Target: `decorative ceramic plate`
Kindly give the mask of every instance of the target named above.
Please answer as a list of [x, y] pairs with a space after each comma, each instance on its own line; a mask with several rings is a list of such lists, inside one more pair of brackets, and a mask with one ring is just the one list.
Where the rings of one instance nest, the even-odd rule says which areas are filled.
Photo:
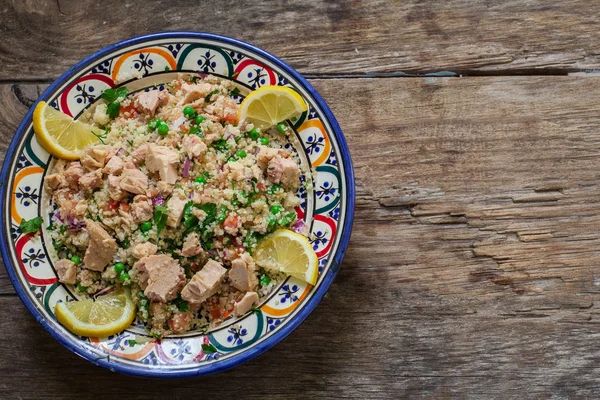
[[[17, 228], [22, 219], [46, 216], [42, 186], [44, 176], [53, 158], [36, 142], [32, 127], [32, 107], [19, 127], [10, 145], [2, 169], [0, 194], [3, 198], [1, 252], [10, 279], [22, 301], [39, 322], [61, 343], [70, 350], [96, 364], [119, 372], [147, 376], [167, 376], [178, 377], [200, 375], [221, 371], [246, 361], [265, 351], [284, 338], [306, 318], [327, 291], [339, 268], [349, 241], [354, 209], [354, 181], [350, 155], [343, 135], [330, 109], [311, 85], [295, 71], [276, 57], [243, 42], [210, 34], [186, 32], [170, 32], [138, 37], [109, 46], [85, 59], [67, 71], [39, 97], [59, 110], [76, 118], [97, 99], [104, 89], [124, 85], [142, 90], [154, 89], [173, 79], [179, 71], [216, 75], [252, 89], [265, 85], [283, 85], [296, 89], [310, 107], [296, 122], [288, 121], [295, 130], [297, 152], [312, 166], [314, 190], [307, 192], [300, 188], [301, 205], [297, 212], [310, 230], [310, 240], [319, 260], [319, 279], [314, 287], [293, 278], [288, 278], [260, 305], [258, 310], [240, 318], [230, 318], [209, 332], [194, 331], [140, 344], [133, 338], [148, 335], [142, 326], [134, 324], [120, 334], [105, 338], [85, 338], [74, 335], [57, 323], [53, 312], [56, 302], [77, 300], [77, 296], [66, 286], [58, 282], [52, 259], [47, 250], [48, 240], [43, 230], [41, 234], [21, 234]], [[201, 344], [212, 344], [217, 352], [205, 353]]]

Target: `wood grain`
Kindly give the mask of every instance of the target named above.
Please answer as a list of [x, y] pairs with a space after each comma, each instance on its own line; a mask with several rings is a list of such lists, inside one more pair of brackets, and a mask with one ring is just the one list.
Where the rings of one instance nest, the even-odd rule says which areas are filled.
[[[152, 381], [119, 376], [94, 366], [66, 351], [39, 327], [14, 295], [4, 272], [0, 270], [0, 356], [0, 398], [51, 398], [70, 399], [95, 398], [99, 392], [109, 399], [125, 392], [131, 399], [169, 396], [179, 400], [201, 395], [231, 397], [243, 393], [245, 398], [471, 398], [475, 399], [538, 398], [597, 398], [600, 391], [600, 257], [600, 182], [600, 99], [593, 95], [600, 90], [599, 77], [480, 77], [468, 78], [315, 79], [311, 81], [329, 103], [344, 130], [353, 158], [357, 182], [357, 208], [352, 240], [343, 266], [327, 296], [302, 326], [272, 350], [246, 365], [213, 377], [182, 381]], [[0, 85], [0, 136], [4, 149], [41, 85]]]
[[28, 0], [20, 1], [0, 0], [0, 13], [3, 22], [0, 28], [0, 81], [53, 79], [79, 60], [111, 43], [137, 35], [166, 30], [195, 30], [221, 34], [250, 42], [276, 54], [304, 74], [354, 74], [390, 72], [415, 73], [449, 71], [465, 74], [506, 73], [562, 74], [570, 71], [600, 68], [600, 3], [583, 0], [545, 1], [541, 0], [525, 1], [453, 0], [440, 2], [431, 0], [381, 1], [352, 0], [256, 1], [206, 1], [172, 0], [167, 7], [163, 1], [81, 0]]

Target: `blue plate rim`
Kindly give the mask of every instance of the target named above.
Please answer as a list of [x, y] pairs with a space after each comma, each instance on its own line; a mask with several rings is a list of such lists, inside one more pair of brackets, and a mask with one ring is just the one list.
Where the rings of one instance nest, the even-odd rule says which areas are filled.
[[[19, 297], [29, 311], [35, 318], [58, 342], [77, 355], [95, 364], [116, 372], [143, 377], [178, 378], [192, 377], [217, 373], [245, 363], [263, 353], [284, 339], [303, 322], [321, 300], [331, 285], [340, 267], [349, 243], [354, 219], [355, 197], [355, 184], [353, 167], [347, 143], [341, 129], [330, 108], [314, 88], [303, 76], [277, 57], [255, 46], [240, 40], [210, 33], [186, 31], [168, 31], [137, 36], [114, 43], [88, 56], [67, 70], [45, 90], [31, 107], [20, 124], [7, 150], [0, 174], [0, 182], [6, 183], [0, 187], [0, 198], [5, 198], [9, 172], [13, 163], [15, 151], [26, 128], [30, 123], [35, 106], [41, 99], [45, 99], [73, 75], [92, 62], [125, 47], [150, 41], [164, 39], [180, 39], [185, 38], [214, 40], [241, 48], [263, 57], [297, 80], [309, 93], [324, 113], [332, 128], [338, 144], [345, 171], [345, 181], [347, 189], [347, 204], [345, 220], [337, 251], [332, 262], [331, 270], [312, 297], [287, 324], [271, 336], [246, 351], [225, 360], [180, 370], [166, 370], [159, 368], [136, 366], [112, 362], [107, 358], [98, 358], [98, 354], [93, 352], [86, 347], [76, 346], [45, 318], [29, 298], [19, 281], [13, 268], [7, 266], [12, 263], [8, 247], [9, 240], [4, 229], [0, 230], [0, 251], [9, 278]], [[6, 221], [4, 207], [0, 207], [0, 221]]]

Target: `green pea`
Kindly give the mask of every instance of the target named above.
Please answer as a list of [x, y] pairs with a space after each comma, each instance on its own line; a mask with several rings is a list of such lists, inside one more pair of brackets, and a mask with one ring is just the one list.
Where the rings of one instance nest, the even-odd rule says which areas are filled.
[[205, 178], [201, 176], [200, 176], [196, 178], [195, 177], [195, 182], [201, 184], [206, 184], [206, 182], [207, 182]]
[[120, 275], [119, 279], [121, 283], [124, 283], [130, 280], [130, 277], [128, 273], [124, 272]]
[[79, 256], [75, 255], [76, 256], [71, 257], [71, 261], [76, 265], [79, 265], [81, 261], [81, 258]]
[[255, 128], [253, 129], [247, 133], [248, 137], [249, 137], [253, 140], [258, 140], [260, 135], [260, 134]]
[[143, 232], [147, 232], [152, 229], [152, 222], [148, 221], [146, 221], [140, 225], [140, 230]]
[[232, 156], [232, 158], [231, 156], [228, 160], [228, 162], [234, 162], [238, 160], [236, 158]]
[[269, 189], [269, 194], [275, 194], [280, 188], [281, 190], [281, 186], [279, 185], [272, 185]]
[[260, 276], [260, 285], [264, 287], [265, 286], [267, 286], [271, 281], [271, 280], [268, 275], [264, 274]]
[[196, 113], [194, 109], [190, 106], [186, 106], [183, 110], [183, 114], [187, 119], [191, 119], [196, 117]]
[[280, 213], [283, 209], [284, 208], [280, 205], [274, 205], [270, 207], [270, 213], [274, 215], [276, 215]]
[[159, 135], [164, 136], [166, 136], [167, 135], [169, 131], [169, 126], [165, 123], [163, 122], [159, 124], [157, 128]]
[[244, 158], [248, 155], [247, 154], [244, 150], [240, 150], [236, 151], [235, 155], [239, 158]]
[[125, 267], [126, 266], [122, 263], [116, 263], [114, 266], [115, 271], [120, 274], [121, 273], [124, 271]]
[[201, 115], [197, 115], [199, 116], [196, 116], [195, 120], [196, 124], [201, 124], [205, 119], [205, 117]]
[[85, 292], [87, 289], [88, 288], [80, 284], [77, 284], [77, 290], [80, 292]]
[[154, 131], [157, 127], [160, 121], [161, 120], [151, 120], [148, 124], [148, 129], [152, 131]]
[[270, 141], [269, 138], [263, 137], [264, 138], [260, 138], [260, 141], [259, 139], [261, 145], [265, 145], [265, 146], [269, 144]]
[[287, 124], [283, 122], [282, 122], [277, 125], [277, 129], [279, 133], [284, 134], [287, 130]]

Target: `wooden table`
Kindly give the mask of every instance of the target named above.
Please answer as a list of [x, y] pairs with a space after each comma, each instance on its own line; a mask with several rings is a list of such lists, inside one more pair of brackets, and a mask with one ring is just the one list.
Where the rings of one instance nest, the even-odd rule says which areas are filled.
[[352, 154], [357, 181], [357, 206], [353, 235], [345, 261], [329, 293], [302, 326], [272, 350], [245, 365], [212, 377], [177, 381], [146, 380], [117, 375], [78, 358], [58, 344], [35, 322], [17, 297], [2, 268], [0, 274], [0, 399], [165, 398], [169, 399], [218, 398], [475, 398], [599, 398], [600, 388], [600, 78], [593, 75], [600, 66], [600, 3], [583, 0], [543, 1], [395, 1], [325, 0], [238, 2], [150, 1], [0, 0], [0, 128], [2, 156], [23, 115], [46, 86], [76, 61], [108, 44], [135, 35], [164, 30], [203, 30], [246, 40], [276, 54], [306, 76], [329, 103], [345, 133]]

